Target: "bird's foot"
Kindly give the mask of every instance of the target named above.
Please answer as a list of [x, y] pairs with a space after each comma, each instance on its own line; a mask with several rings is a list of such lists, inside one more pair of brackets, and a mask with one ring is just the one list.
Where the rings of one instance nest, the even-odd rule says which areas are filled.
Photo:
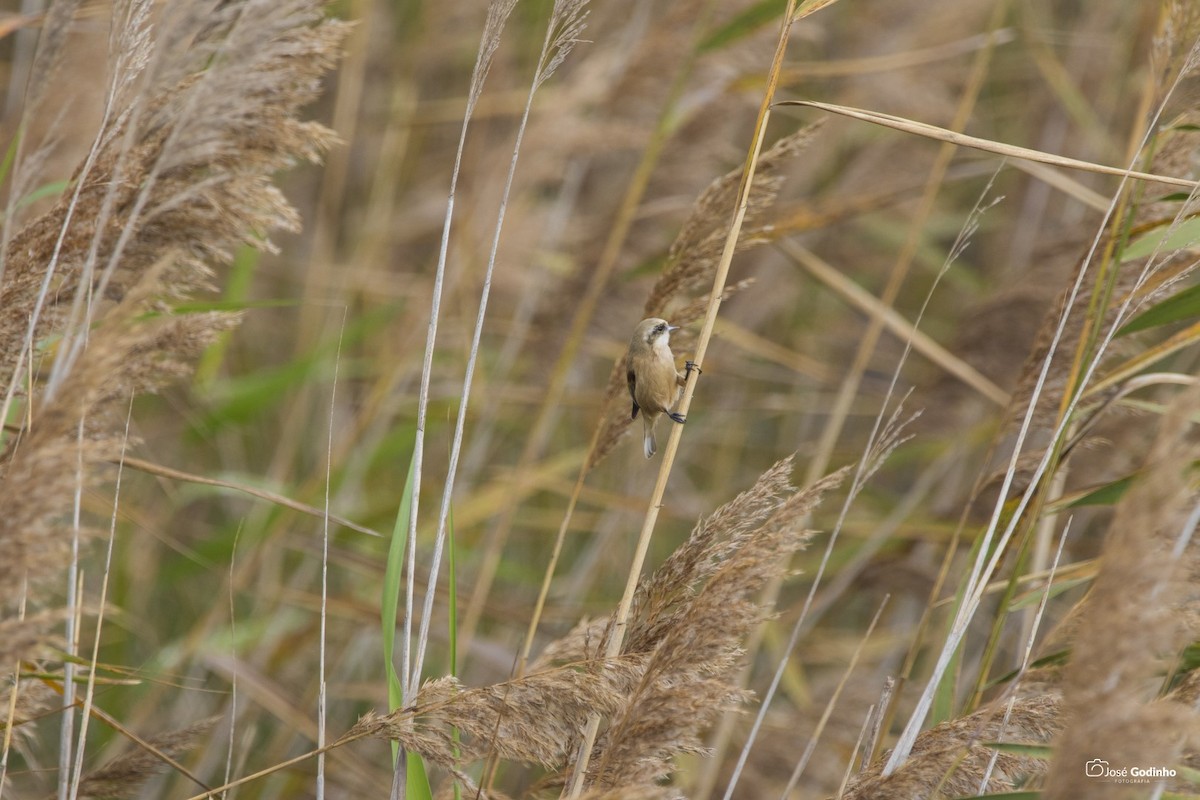
[[702, 374], [702, 368], [693, 361], [689, 360], [685, 362], [685, 377], [689, 375], [693, 370], [699, 375]]
[[684, 415], [677, 412], [668, 412], [668, 417], [675, 422], [681, 424], [685, 424], [686, 418]]

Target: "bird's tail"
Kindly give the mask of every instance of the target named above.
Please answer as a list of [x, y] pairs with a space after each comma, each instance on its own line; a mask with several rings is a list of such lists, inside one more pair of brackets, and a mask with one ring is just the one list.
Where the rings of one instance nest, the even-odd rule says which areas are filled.
[[649, 459], [655, 455], [657, 449], [654, 431], [654, 415], [643, 413], [644, 435], [644, 453], [646, 458]]

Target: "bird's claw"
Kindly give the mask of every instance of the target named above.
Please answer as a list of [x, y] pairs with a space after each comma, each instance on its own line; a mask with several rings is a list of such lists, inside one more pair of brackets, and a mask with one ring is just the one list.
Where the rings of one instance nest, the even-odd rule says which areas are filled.
[[702, 368], [693, 361], [689, 360], [685, 362], [685, 377], [690, 374], [694, 370], [698, 375], [702, 374]]
[[685, 424], [686, 418], [684, 415], [677, 412], [669, 412], [668, 415], [673, 421], [680, 424]]

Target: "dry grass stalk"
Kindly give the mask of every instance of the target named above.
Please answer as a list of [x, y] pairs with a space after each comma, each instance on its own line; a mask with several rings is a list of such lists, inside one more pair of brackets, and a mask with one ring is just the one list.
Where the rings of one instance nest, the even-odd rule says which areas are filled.
[[1085, 775], [1085, 762], [1100, 757], [1115, 768], [1169, 766], [1176, 762], [1189, 732], [1200, 732], [1200, 718], [1192, 705], [1169, 701], [1153, 702], [1181, 649], [1200, 636], [1193, 587], [1200, 573], [1187, 518], [1195, 506], [1195, 491], [1188, 476], [1200, 445], [1189, 419], [1200, 405], [1200, 399], [1194, 391], [1175, 405], [1163, 424], [1150, 456], [1148, 472], [1120, 503], [1104, 549], [1102, 567], [1079, 617], [1070, 662], [1065, 672], [1064, 694], [1070, 722], [1059, 740], [1045, 795], [1050, 798], [1141, 796], [1146, 787], [1098, 780]]
[[[713, 181], [700, 195], [668, 252], [668, 263], [645, 302], [643, 317], [663, 316], [680, 325], [702, 318], [709, 304], [709, 295], [695, 300], [695, 294], [709, 288], [720, 260], [727, 233], [730, 212], [736, 205], [743, 170], [740, 166]], [[781, 139], [759, 157], [755, 179], [750, 190], [745, 223], [736, 245], [740, 251], [770, 241], [771, 226], [766, 215], [783, 184], [782, 166], [808, 145], [821, 125], [815, 124]], [[630, 426], [624, 357], [614, 365], [606, 386], [603, 418], [585, 468], [586, 473], [609, 454]], [[742, 281], [722, 290], [722, 299], [748, 285]], [[678, 344], [686, 348], [687, 337], [676, 336]]]
[[[763, 584], [786, 567], [787, 555], [804, 546], [810, 534], [801, 523], [825, 494], [841, 483], [843, 473], [835, 474], [806, 489], [795, 491], [788, 480], [794, 464], [789, 456], [766, 472], [753, 486], [697, 525], [689, 539], [657, 570], [639, 585], [626, 643], [619, 658], [603, 660], [611, 620], [583, 623], [561, 640], [549, 645], [524, 678], [475, 689], [465, 689], [452, 677], [426, 683], [410, 707], [386, 716], [366, 715], [348, 736], [369, 735], [391, 739], [447, 768], [457, 769], [494, 751], [500, 758], [562, 769], [576, 746], [590, 714], [599, 713], [612, 719], [608, 732], [598, 743], [593, 789], [655, 794], [657, 781], [668, 773], [672, 755], [700, 750], [698, 735], [717, 713], [738, 703], [746, 695], [735, 687], [742, 642], [767, 611], [754, 602]], [[455, 744], [450, 728], [460, 730], [464, 740]], [[560, 785], [563, 774], [551, 777], [549, 785]]]
[[[325, 127], [297, 119], [298, 111], [318, 95], [320, 77], [333, 65], [345, 26], [322, 18], [320, 3], [308, 0], [170, 4], [151, 32], [149, 3], [130, 3], [122, 20], [128, 27], [115, 37], [114, 109], [96, 137], [93, 151], [58, 204], [12, 236], [0, 291], [0, 377], [12, 396], [24, 397], [33, 425], [8, 441], [0, 460], [0, 501], [7, 511], [0, 523], [0, 591], [7, 605], [19, 598], [25, 581], [36, 590], [68, 563], [69, 523], [65, 522], [81, 466], [86, 486], [118, 451], [115, 433], [131, 394], [152, 391], [185, 373], [211, 339], [237, 322], [235, 313], [171, 314], [169, 305], [205, 286], [214, 266], [226, 263], [240, 244], [271, 247], [262, 237], [271, 230], [296, 228], [297, 216], [271, 181], [275, 172], [299, 159], [315, 160], [334, 139]], [[23, 623], [29, 645], [7, 655], [18, 658], [31, 655], [39, 616]], [[35, 372], [49, 366], [49, 379], [28, 378], [32, 353]]]

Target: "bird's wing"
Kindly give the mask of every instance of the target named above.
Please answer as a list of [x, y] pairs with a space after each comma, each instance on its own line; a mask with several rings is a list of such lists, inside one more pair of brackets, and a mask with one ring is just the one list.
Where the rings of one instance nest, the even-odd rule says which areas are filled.
[[636, 376], [633, 369], [627, 369], [627, 382], [630, 395], [632, 402], [632, 408], [631, 419], [636, 419], [639, 411], [639, 406], [637, 402], [635, 393], [636, 387]]

